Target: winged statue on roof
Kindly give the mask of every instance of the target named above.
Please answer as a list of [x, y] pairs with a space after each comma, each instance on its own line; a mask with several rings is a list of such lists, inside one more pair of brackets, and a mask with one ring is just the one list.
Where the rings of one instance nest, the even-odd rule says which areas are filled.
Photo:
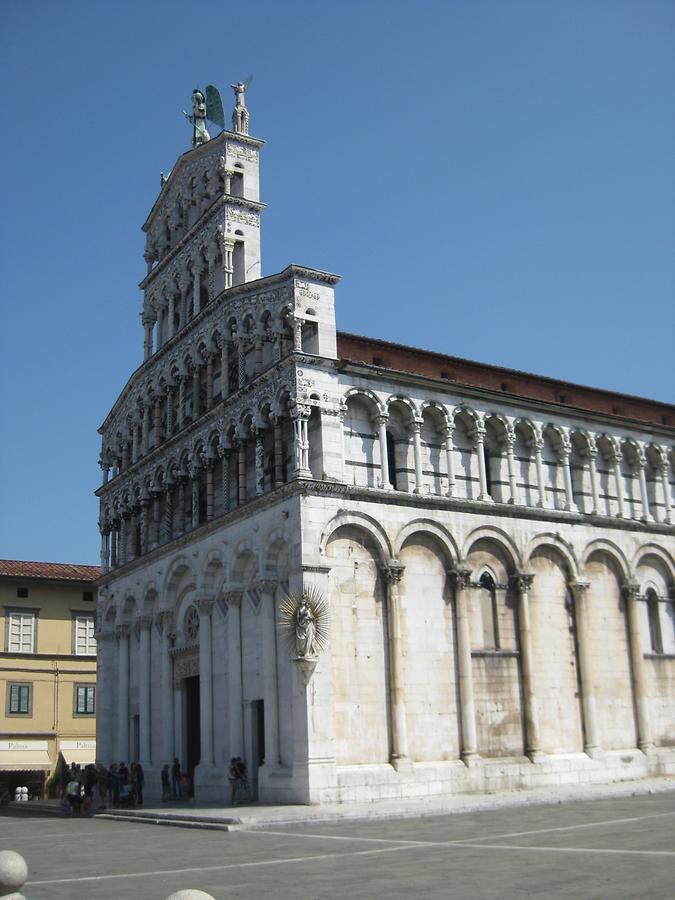
[[[213, 85], [207, 85], [204, 91], [199, 88], [195, 88], [192, 93], [192, 114], [182, 111], [193, 126], [193, 133], [192, 146], [196, 147], [210, 140], [210, 136], [206, 124], [207, 120], [223, 130], [225, 129], [225, 119], [222, 101], [219, 90]], [[250, 75], [245, 82], [238, 82], [232, 85], [235, 95], [235, 108], [233, 114], [233, 127], [236, 132], [248, 134], [248, 110], [246, 109], [244, 96], [254, 76]]]

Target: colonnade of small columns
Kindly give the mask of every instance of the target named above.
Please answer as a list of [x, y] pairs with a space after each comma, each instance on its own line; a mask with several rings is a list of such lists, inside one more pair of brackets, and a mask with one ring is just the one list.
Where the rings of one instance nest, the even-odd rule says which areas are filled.
[[[468, 431], [476, 461], [479, 483], [478, 501], [493, 502], [488, 480], [486, 444], [486, 425], [484, 419], [476, 418]], [[640, 520], [648, 523], [655, 521], [647, 486], [647, 473], [653, 468], [649, 462], [644, 447], [630, 440], [633, 451], [633, 473], [638, 482], [641, 508]], [[564, 509], [571, 512], [579, 512], [573, 489], [571, 461], [573, 449], [569, 433], [560, 433], [557, 450], [558, 464], [561, 469], [565, 500]], [[609, 443], [611, 450], [605, 458], [611, 464], [618, 509], [617, 518], [630, 518], [624, 487], [624, 478], [621, 467], [623, 458], [620, 439], [597, 435]], [[528, 443], [535, 463], [537, 508], [548, 508], [543, 456], [544, 438], [540, 427], [534, 426]], [[597, 438], [581, 432], [586, 443], [584, 454], [590, 478], [592, 502], [591, 514], [602, 515], [602, 509], [597, 461], [600, 454]], [[507, 463], [509, 493], [508, 504], [523, 505], [518, 486], [514, 451], [517, 438], [514, 426], [510, 425], [504, 429], [501, 447]], [[410, 418], [407, 428], [413, 450], [414, 470], [414, 484], [413, 493], [422, 494], [425, 488], [421, 432], [424, 421], [422, 417], [415, 415]], [[455, 448], [454, 437], [455, 423], [447, 419], [438, 430], [443, 442], [443, 450], [446, 462], [446, 471], [441, 473], [447, 478], [446, 497], [456, 497]], [[390, 463], [387, 437], [388, 413], [379, 412], [375, 417], [380, 461], [379, 486], [384, 489], [393, 489], [390, 477]], [[657, 447], [658, 461], [655, 472], [662, 491], [663, 521], [670, 524], [672, 520], [672, 508], [668, 451], [661, 447]], [[342, 423], [348, 408], [343, 404], [341, 410]]]
[[[207, 168], [198, 176], [192, 176], [182, 192], [178, 193], [172, 206], [153, 227], [147, 239], [144, 255], [148, 274], [153, 270], [155, 264], [162, 261], [185, 236], [201, 215], [211, 205], [218, 195], [243, 197], [243, 170], [227, 166], [225, 157], [220, 157], [214, 171]], [[194, 217], [190, 214], [194, 209]]]
[[[217, 335], [211, 348], [202, 347], [200, 355], [195, 353], [188, 363], [165, 380], [138, 405], [136, 415], [125, 425], [125, 433], [119, 437], [116, 445], [102, 455], [103, 484], [107, 483], [111, 475], [115, 477], [174, 435], [222, 402], [264, 371], [264, 344], [271, 344], [273, 348], [272, 364], [281, 361], [288, 353], [302, 351], [302, 319], [292, 316], [288, 324], [280, 323], [276, 329], [265, 331], [260, 322], [254, 332], [238, 332], [230, 327], [228, 336]], [[213, 388], [217, 377], [219, 385], [218, 392]]]
[[[104, 571], [120, 566], [214, 519], [216, 514], [216, 467], [220, 466], [218, 509], [224, 514], [271, 489], [275, 489], [292, 479], [310, 477], [308, 424], [311, 408], [297, 403], [288, 414], [270, 414], [266, 422], [259, 418], [231, 430], [228, 435], [173, 467], [158, 481], [145, 485], [140, 492], [104, 514], [99, 526], [101, 537], [101, 566]], [[267, 479], [265, 461], [270, 463]]]

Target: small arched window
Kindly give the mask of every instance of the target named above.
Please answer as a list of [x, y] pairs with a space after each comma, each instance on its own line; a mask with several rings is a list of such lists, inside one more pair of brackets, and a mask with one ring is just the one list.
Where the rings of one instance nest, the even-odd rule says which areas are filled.
[[659, 614], [659, 606], [658, 597], [654, 589], [649, 588], [646, 593], [646, 600], [651, 652], [655, 654], [663, 654], [663, 645]]
[[485, 470], [486, 484], [486, 488], [488, 495], [493, 496], [492, 486], [491, 460], [490, 451], [486, 444], [484, 444], [483, 449]]
[[492, 575], [488, 572], [484, 572], [480, 577], [479, 581], [481, 598], [481, 612], [483, 644], [484, 649], [499, 649], [499, 638], [496, 593], [496, 586]]

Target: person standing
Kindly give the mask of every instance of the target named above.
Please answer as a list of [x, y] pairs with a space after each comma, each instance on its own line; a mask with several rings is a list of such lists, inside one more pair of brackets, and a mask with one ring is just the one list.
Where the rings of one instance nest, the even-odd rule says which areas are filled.
[[167, 802], [171, 799], [170, 778], [170, 772], [168, 764], [165, 764], [162, 769], [161, 774], [162, 802]]
[[172, 780], [172, 795], [174, 799], [182, 799], [182, 789], [181, 780], [182, 776], [180, 763], [178, 758], [175, 756], [171, 770]]
[[136, 801], [139, 806], [143, 804], [144, 771], [140, 762], [135, 764], [135, 787]]

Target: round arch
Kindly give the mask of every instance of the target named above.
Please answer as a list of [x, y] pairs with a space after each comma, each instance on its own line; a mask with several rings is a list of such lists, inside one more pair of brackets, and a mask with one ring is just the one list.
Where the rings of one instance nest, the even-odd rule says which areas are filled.
[[522, 566], [522, 555], [517, 546], [509, 535], [504, 530], [489, 526], [482, 526], [475, 529], [467, 535], [463, 545], [461, 558], [465, 560], [477, 542], [482, 540], [491, 541], [497, 544], [505, 553], [514, 568]]
[[385, 562], [393, 556], [391, 543], [385, 531], [377, 521], [366, 514], [354, 511], [341, 511], [336, 514], [327, 524], [322, 533], [319, 546], [321, 556], [325, 557], [328, 542], [333, 533], [339, 528], [346, 525], [359, 527], [372, 537], [382, 562]]
[[432, 536], [439, 542], [447, 555], [449, 564], [452, 565], [456, 564], [460, 557], [458, 546], [449, 531], [434, 521], [422, 518], [411, 521], [400, 530], [396, 536], [393, 547], [395, 558], [399, 556], [407, 540], [417, 534], [423, 534]]
[[567, 565], [570, 578], [575, 581], [579, 579], [579, 566], [573, 549], [571, 545], [561, 539], [558, 535], [551, 533], [542, 533], [531, 539], [527, 546], [524, 556], [525, 561], [529, 565], [531, 559], [534, 553], [540, 548], [545, 547], [553, 549], [559, 553], [563, 558]]
[[585, 568], [593, 555], [603, 553], [610, 557], [618, 566], [622, 576], [625, 581], [630, 579], [631, 570], [627, 560], [623, 552], [617, 545], [610, 541], [603, 539], [598, 539], [593, 541], [586, 547], [583, 558], [583, 567]]

